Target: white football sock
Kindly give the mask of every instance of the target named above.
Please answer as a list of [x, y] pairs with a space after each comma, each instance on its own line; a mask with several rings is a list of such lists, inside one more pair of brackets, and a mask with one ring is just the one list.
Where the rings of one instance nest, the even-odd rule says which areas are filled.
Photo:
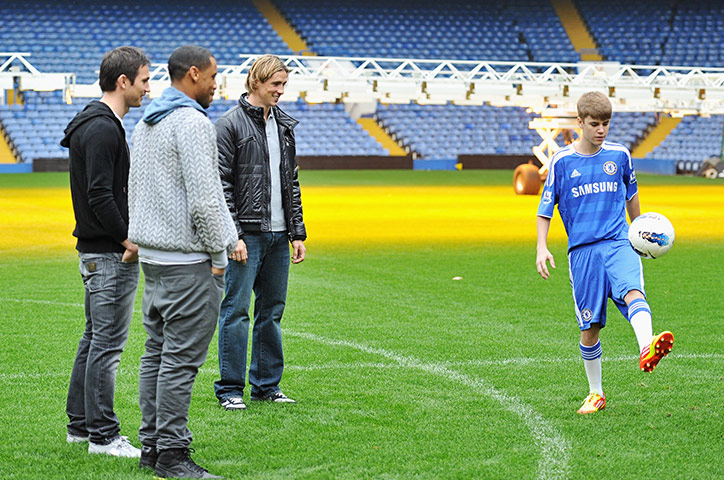
[[602, 396], [604, 395], [602, 388], [602, 361], [601, 363], [602, 350], [601, 345], [599, 340], [596, 345], [590, 347], [579, 344], [589, 384], [589, 393], [596, 393]]
[[639, 347], [640, 353], [648, 345], [651, 343], [653, 336], [652, 321], [652, 317], [649, 305], [644, 299], [636, 299], [629, 304], [629, 320], [635, 334]]

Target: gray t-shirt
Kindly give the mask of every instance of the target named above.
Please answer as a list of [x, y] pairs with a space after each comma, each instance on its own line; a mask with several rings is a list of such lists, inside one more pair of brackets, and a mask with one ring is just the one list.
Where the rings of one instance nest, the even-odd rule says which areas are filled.
[[271, 179], [271, 230], [275, 232], [287, 231], [285, 216], [282, 203], [281, 184], [281, 174], [280, 169], [281, 157], [280, 142], [277, 124], [271, 108], [266, 123], [266, 135], [269, 152], [269, 156]]

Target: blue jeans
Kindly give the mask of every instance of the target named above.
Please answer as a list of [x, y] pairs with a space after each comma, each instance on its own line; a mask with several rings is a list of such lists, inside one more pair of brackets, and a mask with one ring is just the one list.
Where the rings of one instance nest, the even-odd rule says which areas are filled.
[[116, 375], [121, 355], [128, 337], [139, 276], [139, 263], [122, 263], [120, 253], [79, 253], [79, 268], [85, 288], [85, 330], [80, 340], [71, 376], [66, 409], [69, 420], [67, 427], [69, 433], [79, 436], [89, 435], [92, 443], [104, 444], [120, 434], [119, 421], [113, 409]]
[[251, 386], [251, 395], [264, 396], [278, 391], [284, 368], [282, 346], [281, 321], [286, 302], [290, 258], [289, 241], [286, 232], [244, 234], [243, 239], [247, 247], [248, 257], [246, 265], [232, 260], [226, 270], [226, 280], [225, 295], [220, 308], [218, 341], [220, 378], [214, 385], [217, 398], [222, 400], [231, 396], [241, 396], [244, 391], [249, 329], [249, 311], [252, 289], [255, 295], [251, 361], [249, 372], [249, 382]]

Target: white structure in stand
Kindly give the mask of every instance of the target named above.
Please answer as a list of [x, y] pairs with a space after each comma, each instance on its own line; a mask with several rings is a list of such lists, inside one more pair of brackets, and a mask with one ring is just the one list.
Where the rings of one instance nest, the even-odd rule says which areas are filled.
[[[347, 103], [363, 102], [439, 104], [450, 102], [461, 105], [521, 106], [541, 114], [554, 117], [560, 113], [574, 111], [577, 98], [586, 91], [600, 90], [610, 97], [616, 111], [651, 111], [668, 112], [674, 115], [699, 114], [724, 114], [724, 68], [673, 66], [623, 65], [616, 62], [545, 63], [541, 62], [500, 62], [379, 58], [297, 56], [279, 56], [291, 69], [285, 99], [294, 101], [300, 96], [310, 103], [339, 101]], [[219, 95], [234, 99], [243, 92], [246, 75], [257, 54], [243, 54], [239, 64], [234, 66], [219, 65]], [[166, 65], [154, 64], [152, 68], [152, 81], [160, 86], [152, 94], [158, 94], [169, 81]], [[83, 96], [87, 86], [75, 85], [74, 96]]]
[[[301, 95], [307, 102], [326, 102], [363, 103], [367, 102], [436, 104], [483, 105], [524, 107], [542, 116], [529, 122], [529, 127], [537, 131], [543, 141], [532, 150], [542, 164], [540, 174], [545, 174], [552, 156], [560, 148], [554, 140], [563, 128], [577, 130], [575, 104], [580, 95], [591, 90], [598, 90], [608, 95], [616, 111], [647, 111], [665, 112], [674, 116], [724, 114], [724, 68], [674, 66], [622, 65], [616, 62], [545, 63], [537, 62], [503, 62], [337, 57], [281, 56], [291, 70], [285, 100], [295, 100]], [[238, 66], [220, 68], [221, 95], [234, 98], [242, 93], [247, 71], [258, 55], [242, 55]]]
[[[611, 100], [615, 111], [622, 112], [652, 111], [669, 113], [673, 116], [724, 114], [724, 68], [675, 66], [623, 65], [615, 62], [550, 63], [343, 57], [325, 57], [284, 55], [280, 56], [290, 69], [289, 80], [283, 100], [293, 101], [300, 97], [311, 103], [340, 102], [351, 104], [372, 103], [400, 103], [476, 105], [511, 106], [524, 107], [542, 116], [530, 122], [529, 127], [537, 131], [544, 140], [532, 149], [546, 169], [549, 160], [558, 148], [554, 140], [562, 128], [575, 128], [575, 102], [582, 93], [592, 90], [603, 91]], [[100, 95], [98, 84], [77, 85], [73, 74], [42, 74], [23, 58], [28, 54], [4, 54], [6, 59], [0, 70], [0, 82], [8, 88], [8, 78], [19, 75], [8, 71], [7, 66], [18, 60], [25, 68], [27, 73], [21, 73], [23, 89], [49, 89], [52, 84], [68, 93], [68, 102], [73, 97], [96, 97]], [[238, 65], [220, 65], [217, 79], [219, 86], [218, 95], [225, 98], [237, 98], [243, 91], [247, 72], [258, 54], [242, 54]], [[154, 64], [151, 70], [152, 96], [159, 95], [170, 82], [166, 65]]]
[[44, 73], [37, 70], [27, 59], [32, 54], [25, 52], [0, 52], [0, 89], [3, 93], [3, 98], [5, 90], [26, 90], [49, 91], [62, 90], [66, 99], [70, 102], [70, 95], [75, 84], [75, 74], [71, 73]]

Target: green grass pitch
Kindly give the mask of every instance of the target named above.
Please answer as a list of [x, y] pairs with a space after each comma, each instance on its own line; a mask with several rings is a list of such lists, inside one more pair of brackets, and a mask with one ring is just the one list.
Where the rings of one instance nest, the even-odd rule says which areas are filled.
[[[212, 392], [218, 364], [215, 337], [195, 385], [189, 425], [194, 435], [195, 460], [213, 473], [231, 479], [648, 479], [724, 479], [724, 333], [724, 243], [721, 236], [709, 240], [683, 235], [665, 258], [645, 262], [646, 286], [654, 316], [654, 330], [670, 329], [677, 336], [674, 350], [651, 375], [638, 371], [635, 337], [627, 322], [610, 304], [608, 325], [602, 333], [604, 386], [608, 402], [605, 411], [582, 417], [574, 413], [588, 392], [580, 353], [562, 240], [550, 244], [559, 267], [546, 283], [535, 273], [535, 245], [530, 236], [512, 241], [420, 242], [316, 242], [311, 228], [307, 261], [291, 268], [289, 299], [283, 323], [286, 368], [282, 384], [285, 393], [299, 401], [296, 405], [249, 404], [245, 412], [226, 412], [219, 407]], [[87, 446], [65, 443], [65, 396], [77, 342], [83, 328], [82, 287], [72, 247], [49, 253], [0, 249], [0, 477], [14, 479], [149, 479], [153, 474], [139, 471], [136, 460], [87, 455]], [[513, 200], [511, 172], [462, 172], [302, 172], [302, 188], [371, 186], [383, 190], [389, 185], [481, 187], [508, 186]], [[140, 415], [138, 404], [138, 367], [145, 337], [140, 315], [141, 281], [129, 339], [117, 376], [116, 407], [122, 430], [136, 446]], [[67, 188], [67, 174], [0, 177], [0, 201], [9, 188]], [[674, 202], [678, 187], [709, 189], [706, 181], [639, 175], [639, 184], [670, 186]], [[305, 214], [313, 225], [316, 212], [305, 204]], [[710, 221], [721, 225], [724, 210]]]

